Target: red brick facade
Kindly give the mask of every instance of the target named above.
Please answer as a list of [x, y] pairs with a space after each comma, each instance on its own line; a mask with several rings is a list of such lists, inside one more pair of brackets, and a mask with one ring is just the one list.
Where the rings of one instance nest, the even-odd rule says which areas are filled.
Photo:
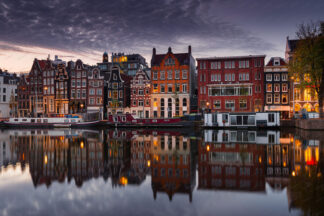
[[251, 56], [201, 58], [197, 59], [198, 65], [198, 106], [201, 111], [238, 112], [248, 112], [263, 111], [264, 97], [263, 88], [264, 90], [264, 61], [265, 55], [250, 56]]

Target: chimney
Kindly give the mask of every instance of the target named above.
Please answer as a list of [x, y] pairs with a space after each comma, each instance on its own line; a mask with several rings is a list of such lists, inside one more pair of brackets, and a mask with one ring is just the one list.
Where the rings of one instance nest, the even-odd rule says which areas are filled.
[[153, 48], [153, 56], [157, 55], [156, 54], [156, 48]]
[[172, 51], [171, 47], [168, 48], [168, 53], [171, 53]]
[[188, 48], [188, 53], [191, 54], [191, 45], [189, 45]]

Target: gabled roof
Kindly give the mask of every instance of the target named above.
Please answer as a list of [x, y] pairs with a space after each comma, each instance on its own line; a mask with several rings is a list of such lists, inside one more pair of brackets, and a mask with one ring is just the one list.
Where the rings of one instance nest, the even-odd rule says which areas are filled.
[[[285, 66], [286, 64], [285, 60], [283, 58], [279, 57], [271, 57], [271, 58], [267, 64], [266, 66]], [[274, 65], [274, 61], [277, 59], [281, 60], [280, 61], [280, 64], [278, 65]]]
[[[176, 54], [172, 53], [178, 61], [180, 65], [189, 65], [190, 59], [190, 54], [188, 53], [178, 53]], [[165, 54], [158, 54], [153, 57], [152, 56], [151, 66], [160, 66], [161, 63], [165, 57], [165, 56], [169, 54], [169, 53]]]

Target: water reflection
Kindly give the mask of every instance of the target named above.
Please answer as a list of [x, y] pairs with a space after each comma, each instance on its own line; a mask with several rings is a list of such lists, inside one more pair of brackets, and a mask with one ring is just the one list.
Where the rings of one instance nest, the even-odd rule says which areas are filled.
[[279, 212], [284, 215], [295, 209], [300, 210], [305, 214], [315, 215], [324, 213], [323, 202], [324, 187], [322, 174], [323, 170], [323, 146], [320, 139], [312, 139], [312, 135], [275, 131], [206, 130], [194, 132], [188, 132], [151, 130], [17, 130], [0, 131], [0, 175], [9, 171], [8, 165], [20, 164], [22, 171], [28, 170], [33, 184], [36, 189], [43, 185], [50, 189], [54, 182], [61, 184], [74, 182], [81, 190], [84, 183], [91, 180], [102, 179], [116, 189], [131, 186], [140, 186], [145, 182], [150, 181], [153, 198], [166, 195], [171, 202], [178, 195], [192, 202], [195, 192], [200, 197], [200, 191], [225, 192], [244, 192], [250, 195], [257, 194], [267, 194], [267, 185], [274, 191], [281, 192], [286, 191], [284, 195], [289, 208], [284, 212]]

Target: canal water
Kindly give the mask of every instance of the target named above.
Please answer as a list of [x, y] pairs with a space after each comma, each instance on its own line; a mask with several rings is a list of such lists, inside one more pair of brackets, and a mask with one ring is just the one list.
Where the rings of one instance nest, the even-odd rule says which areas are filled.
[[56, 130], [8, 130], [0, 131], [0, 215], [143, 215], [296, 215], [324, 215], [323, 144], [321, 135], [296, 131], [258, 131], [212, 130], [191, 131], [181, 130], [87, 130], [54, 129]]

